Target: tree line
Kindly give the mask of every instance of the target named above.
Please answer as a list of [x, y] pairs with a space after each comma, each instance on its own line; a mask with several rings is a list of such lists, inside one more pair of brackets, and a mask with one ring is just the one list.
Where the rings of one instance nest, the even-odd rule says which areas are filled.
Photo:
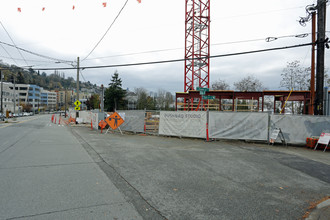
[[[40, 73], [39, 71], [36, 71], [31, 68], [27, 69], [23, 69], [14, 65], [9, 65], [4, 63], [0, 60], [0, 67], [4, 76], [4, 82], [10, 82], [18, 84], [31, 84], [39, 86], [47, 90], [64, 90], [65, 88], [70, 89], [76, 88], [76, 80], [72, 77], [65, 78], [65, 73], [61, 73], [57, 71], [49, 75], [44, 72]], [[80, 82], [80, 87], [89, 89], [97, 87], [95, 83], [94, 85], [90, 82]]]
[[[287, 63], [287, 66], [283, 70], [281, 74], [281, 78], [280, 87], [289, 90], [293, 89], [295, 91], [310, 90], [310, 79], [311, 67], [303, 67], [299, 61], [295, 60]], [[261, 81], [251, 74], [244, 78], [238, 81], [233, 83], [235, 91], [259, 91], [266, 90], [266, 88]], [[225, 80], [219, 79], [211, 85], [212, 90], [230, 90], [230, 86]], [[324, 85], [330, 87], [330, 80], [329, 76], [325, 73], [324, 81]]]
[[174, 106], [172, 104], [174, 100], [174, 96], [169, 92], [162, 89], [158, 89], [157, 95], [151, 96], [145, 88], [135, 88], [133, 93], [122, 88], [122, 81], [117, 70], [114, 74], [113, 74], [108, 88], [105, 89], [104, 96], [104, 104], [105, 110], [110, 111], [121, 110], [128, 109], [129, 101], [129, 97], [135, 97], [137, 102], [134, 102], [134, 109], [141, 110], [147, 109], [150, 110], [174, 110]]

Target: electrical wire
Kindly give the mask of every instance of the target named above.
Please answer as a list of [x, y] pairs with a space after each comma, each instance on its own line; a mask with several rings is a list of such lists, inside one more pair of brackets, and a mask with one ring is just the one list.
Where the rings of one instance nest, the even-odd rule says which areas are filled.
[[85, 60], [90, 60], [103, 59], [117, 57], [127, 56], [136, 55], [152, 53], [162, 52], [178, 50], [182, 50], [184, 48], [168, 48], [170, 49], [165, 49], [157, 50], [147, 51], [132, 53], [116, 55], [101, 57], [87, 59]]
[[9, 53], [2, 44], [0, 44], [1, 46], [8, 55], [10, 58], [11, 59], [14, 61], [17, 66], [18, 66], [18, 63], [16, 61]]
[[[273, 40], [276, 40], [286, 38], [296, 37], [297, 38], [304, 38], [310, 35], [310, 33], [305, 33], [301, 34], [293, 35], [288, 35], [276, 37], [271, 37], [255, 39], [247, 40], [236, 41], [226, 42], [211, 44], [211, 46], [226, 45], [244, 43], [254, 42], [261, 41], [271, 42], [267, 40], [270, 38], [277, 38]], [[155, 50], [149, 51], [145, 51], [141, 52], [131, 53], [116, 55], [108, 56], [93, 58], [85, 59], [88, 60], [93, 60], [110, 58], [117, 57], [127, 56], [145, 54], [152, 53], [163, 52], [179, 50], [184, 50], [184, 48], [170, 48], [168, 49]]]
[[36, 53], [22, 48], [16, 46], [11, 44], [0, 41], [0, 44], [3, 45], [4, 45], [16, 48], [17, 49], [18, 49], [27, 53], [29, 53], [33, 55], [47, 59], [52, 60], [59, 62], [66, 63], [72, 63], [72, 61], [63, 60], [47, 56]]
[[[26, 61], [32, 62], [45, 63], [54, 64], [54, 62], [46, 61], [36, 60], [32, 60], [26, 59]], [[13, 59], [18, 60], [22, 60], [24, 59], [16, 58], [8, 57], [4, 56], [0, 56], [0, 58]], [[2, 46], [1, 43], [0, 45]]]
[[[148, 65], [160, 64], [169, 63], [182, 62], [186, 60], [204, 59], [208, 58], [212, 59], [217, 58], [234, 56], [252, 54], [272, 51], [289, 49], [303, 47], [313, 45], [313, 43], [305, 43], [307, 44], [291, 45], [292, 46], [278, 47], [265, 49], [249, 51], [234, 53], [225, 54], [217, 55], [206, 57], [190, 59], [178, 59], [170, 60], [156, 61], [137, 63], [121, 64], [107, 65], [91, 66], [79, 67], [79, 69], [94, 69], [105, 68], [126, 67]], [[55, 70], [53, 69], [60, 70], [67, 70], [78, 69], [73, 67], [68, 68], [65, 67], [61, 68], [43, 68], [33, 69], [36, 70]]]
[[85, 78], [82, 73], [82, 69], [79, 69], [80, 74], [84, 80], [86, 82], [87, 82]]
[[235, 18], [251, 16], [265, 14], [273, 13], [278, 12], [287, 11], [297, 9], [303, 8], [306, 6], [299, 6], [297, 7], [287, 8], [283, 9], [271, 10], [267, 11], [263, 11], [252, 13], [250, 13], [238, 15], [223, 17], [216, 17], [211, 20], [225, 19], [234, 18]]
[[123, 11], [126, 6], [128, 2], [128, 0], [126, 0], [126, 1], [121, 9], [113, 21], [104, 34], [98, 42], [94, 47], [88, 54], [81, 62], [82, 62], [88, 58], [93, 52], [101, 42], [110, 30], [120, 15], [122, 11]]
[[[17, 48], [17, 47], [14, 41], [7, 30], [6, 29], [1, 21], [0, 22], [0, 23], [3, 28], [7, 34], [14, 46]], [[27, 65], [29, 65], [26, 60], [25, 57], [24, 57], [19, 49], [17, 49], [19, 53]]]

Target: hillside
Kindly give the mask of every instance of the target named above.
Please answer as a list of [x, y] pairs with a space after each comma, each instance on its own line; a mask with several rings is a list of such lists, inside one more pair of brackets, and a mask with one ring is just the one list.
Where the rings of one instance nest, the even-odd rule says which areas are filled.
[[[14, 65], [9, 65], [4, 63], [0, 60], [0, 67], [2, 70], [2, 74], [4, 74], [3, 82], [14, 82], [14, 76], [16, 76], [16, 80], [15, 80], [17, 84], [31, 84], [40, 86], [47, 90], [61, 90], [66, 88], [69, 89], [76, 89], [76, 80], [71, 77], [65, 78], [65, 73], [54, 72], [53, 74], [48, 75], [44, 72], [40, 73], [35, 71], [31, 68], [27, 70], [21, 68]], [[80, 82], [80, 88], [90, 89], [97, 88], [97, 86], [95, 83], [94, 85], [89, 82]]]

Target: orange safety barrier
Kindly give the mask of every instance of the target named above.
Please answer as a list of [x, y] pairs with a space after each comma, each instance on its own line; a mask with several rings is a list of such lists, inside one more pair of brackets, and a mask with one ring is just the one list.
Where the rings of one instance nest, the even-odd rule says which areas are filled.
[[313, 148], [314, 149], [319, 139], [317, 138], [306, 138], [306, 147], [311, 148]]

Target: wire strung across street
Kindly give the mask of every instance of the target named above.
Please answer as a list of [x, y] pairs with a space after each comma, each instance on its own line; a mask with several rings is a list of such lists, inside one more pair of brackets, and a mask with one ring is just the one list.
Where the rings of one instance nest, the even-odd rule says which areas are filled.
[[[224, 54], [211, 56], [207, 57], [195, 58], [195, 60], [198, 59], [202, 59], [211, 58], [209, 59], [224, 57], [234, 56], [252, 54], [272, 51], [289, 49], [302, 47], [309, 46], [313, 45], [313, 43], [305, 43], [307, 44], [291, 45], [292, 46], [278, 47], [265, 49], [249, 51], [234, 53]], [[93, 66], [85, 66], [79, 67], [79, 69], [93, 69], [104, 68], [125, 67], [135, 66], [148, 65], [160, 64], [169, 63], [182, 62], [186, 60], [194, 60], [192, 59], [175, 59], [173, 60], [154, 61], [148, 62], [135, 63], [125, 64], [105, 65]], [[60, 68], [56, 67], [58, 68], [37, 68], [33, 70], [68, 70], [77, 69], [77, 68], [71, 67], [66, 67]]]
[[98, 42], [94, 47], [88, 54], [86, 57], [82, 59], [82, 61], [86, 60], [92, 53], [101, 42], [107, 34], [114, 24], [120, 15], [122, 11], [123, 11], [126, 6], [128, 2], [128, 0], [126, 0], [126, 1], [121, 9], [111, 24], [108, 28], [107, 30]]

